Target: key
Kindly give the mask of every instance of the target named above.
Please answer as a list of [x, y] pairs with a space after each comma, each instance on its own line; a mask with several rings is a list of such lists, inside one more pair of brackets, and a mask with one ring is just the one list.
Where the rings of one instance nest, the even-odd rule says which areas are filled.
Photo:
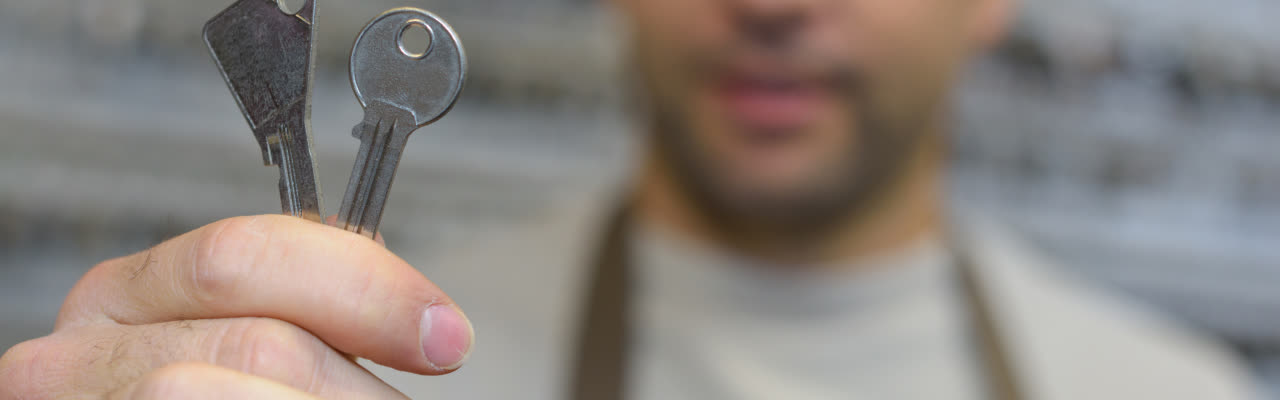
[[[361, 143], [339, 214], [339, 223], [345, 229], [372, 237], [377, 230], [402, 151], [411, 133], [441, 118], [452, 108], [464, 85], [467, 66], [464, 49], [452, 27], [432, 13], [417, 8], [399, 8], [390, 10], [373, 19], [361, 32], [353, 47], [350, 64], [351, 79], [354, 92], [365, 111], [363, 121], [355, 126], [352, 133]], [[406, 47], [402, 37], [410, 29], [425, 29], [430, 40], [426, 50], [418, 53]]]
[[283, 12], [276, 0], [239, 0], [206, 23], [203, 36], [214, 60], [248, 122], [261, 149], [264, 165], [277, 165], [280, 172], [279, 187], [283, 213], [319, 222], [323, 220], [310, 135], [311, 90], [313, 85], [315, 0], [307, 0], [296, 14]]

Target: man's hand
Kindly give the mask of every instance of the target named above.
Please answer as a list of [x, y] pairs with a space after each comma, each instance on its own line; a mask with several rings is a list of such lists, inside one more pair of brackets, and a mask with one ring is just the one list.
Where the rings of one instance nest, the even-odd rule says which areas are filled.
[[0, 360], [0, 400], [80, 397], [129, 398], [278, 398], [401, 398], [405, 397], [354, 362], [351, 355], [409, 372], [438, 376], [461, 366], [474, 340], [471, 326], [447, 295], [412, 267], [373, 240], [338, 229], [286, 216], [255, 216], [223, 220], [198, 229], [137, 254], [100, 263], [75, 285], [62, 307], [53, 334], [11, 347]]

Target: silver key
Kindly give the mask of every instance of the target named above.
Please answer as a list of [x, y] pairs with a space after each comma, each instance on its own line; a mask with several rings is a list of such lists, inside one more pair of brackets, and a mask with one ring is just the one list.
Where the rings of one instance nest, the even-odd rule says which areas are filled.
[[[339, 222], [345, 229], [372, 237], [377, 230], [402, 151], [410, 134], [444, 116], [453, 106], [464, 85], [467, 66], [464, 49], [452, 27], [432, 13], [417, 8], [400, 8], [390, 10], [373, 19], [358, 36], [352, 51], [350, 68], [353, 89], [365, 111], [364, 120], [353, 128], [353, 136], [362, 141], [339, 215]], [[416, 53], [406, 47], [402, 39], [405, 32], [416, 27], [427, 31], [430, 42], [425, 51]]]
[[203, 35], [214, 59], [258, 141], [265, 165], [278, 165], [280, 172], [279, 186], [283, 211], [288, 214], [316, 221], [323, 220], [310, 136], [311, 89], [313, 85], [315, 0], [308, 0], [295, 15], [283, 11], [275, 0], [239, 0], [206, 23]]

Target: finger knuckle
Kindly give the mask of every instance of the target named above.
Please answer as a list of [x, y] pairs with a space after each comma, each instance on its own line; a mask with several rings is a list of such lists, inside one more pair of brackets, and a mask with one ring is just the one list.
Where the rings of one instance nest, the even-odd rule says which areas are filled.
[[58, 313], [56, 320], [56, 327], [61, 327], [73, 322], [82, 322], [81, 319], [99, 309], [99, 303], [96, 299], [96, 291], [105, 286], [110, 279], [110, 275], [123, 261], [123, 257], [100, 262], [87, 271], [76, 283], [68, 293]]
[[312, 372], [316, 363], [322, 359], [325, 345], [308, 332], [294, 325], [278, 320], [261, 318], [246, 320], [229, 330], [224, 344], [219, 351], [219, 360], [225, 360], [226, 365], [246, 373], [264, 377], [298, 387], [308, 387], [313, 376]]
[[0, 358], [0, 399], [35, 399], [50, 398], [52, 394], [46, 392], [41, 382], [46, 380], [39, 372], [45, 368], [48, 361], [42, 354], [47, 344], [44, 339], [35, 339], [20, 343], [7, 350]]
[[266, 243], [269, 236], [270, 224], [261, 217], [236, 217], [216, 222], [208, 226], [203, 234], [196, 239], [193, 250], [190, 282], [196, 299], [209, 302], [235, 295], [238, 286], [242, 285], [255, 260], [262, 256], [268, 247]]

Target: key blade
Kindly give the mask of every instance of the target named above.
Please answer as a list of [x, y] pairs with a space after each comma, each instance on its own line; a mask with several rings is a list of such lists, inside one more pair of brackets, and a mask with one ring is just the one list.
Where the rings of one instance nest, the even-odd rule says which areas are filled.
[[270, 151], [279, 168], [279, 188], [283, 213], [317, 222], [323, 223], [323, 213], [315, 171], [315, 165], [310, 143], [306, 134], [309, 130], [309, 122], [295, 119], [280, 125], [265, 136]]
[[[314, 49], [312, 22], [315, 14], [314, 0], [308, 0], [299, 12], [293, 15], [283, 12], [275, 0], [239, 0], [205, 23], [203, 36], [218, 68], [255, 135], [263, 153], [264, 162], [270, 165], [279, 164], [268, 147], [266, 135], [288, 119], [309, 119], [311, 90]], [[302, 103], [303, 107], [296, 107], [294, 103]]]
[[353, 135], [362, 141], [344, 199], [338, 215], [338, 222], [340, 227], [372, 238], [376, 234], [398, 166], [401, 155], [409, 137], [418, 127], [406, 111], [390, 105], [374, 103], [366, 110], [365, 119], [353, 129]]

